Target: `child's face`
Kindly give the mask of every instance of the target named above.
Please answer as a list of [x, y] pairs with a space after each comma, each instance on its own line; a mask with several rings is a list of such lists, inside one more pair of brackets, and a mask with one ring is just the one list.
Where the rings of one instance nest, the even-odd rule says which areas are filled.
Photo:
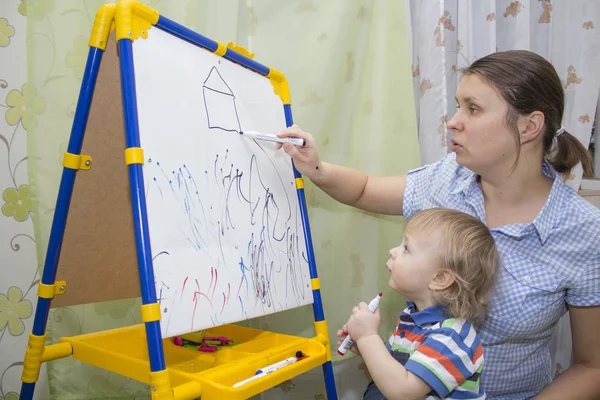
[[389, 284], [391, 288], [398, 292], [403, 294], [412, 300], [418, 300], [429, 294], [429, 285], [442, 265], [437, 247], [438, 241], [435, 237], [433, 237], [420, 233], [416, 235], [405, 235], [402, 244], [398, 247], [394, 248], [389, 251], [390, 257], [386, 264], [390, 274]]

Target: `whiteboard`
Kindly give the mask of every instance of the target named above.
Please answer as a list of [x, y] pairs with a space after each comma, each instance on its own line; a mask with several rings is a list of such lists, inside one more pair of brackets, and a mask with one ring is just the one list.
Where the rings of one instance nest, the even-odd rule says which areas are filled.
[[303, 227], [290, 157], [272, 143], [252, 140], [240, 134], [242, 130], [275, 133], [286, 127], [283, 105], [267, 78], [157, 29], [151, 29], [148, 39], [135, 41], [133, 47], [140, 139], [145, 159], [143, 170], [156, 290], [161, 310], [161, 330], [164, 338], [303, 306], [313, 302]]

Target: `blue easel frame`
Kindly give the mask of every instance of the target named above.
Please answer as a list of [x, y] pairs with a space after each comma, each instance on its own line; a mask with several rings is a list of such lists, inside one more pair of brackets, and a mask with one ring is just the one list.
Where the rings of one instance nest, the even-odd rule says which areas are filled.
[[[73, 190], [78, 167], [65, 161], [63, 169], [41, 282], [43, 289], [38, 300], [33, 327], [24, 365], [20, 400], [32, 400], [41, 363], [46, 361], [42, 355], [46, 327], [53, 294], [48, 294], [56, 284], [56, 274]], [[152, 263], [142, 164], [137, 162], [128, 162], [128, 170], [142, 303], [148, 306], [157, 304], [157, 300]], [[93, 45], [94, 39], [90, 39], [90, 48], [67, 150], [70, 160], [79, 160], [97, 78], [108, 35], [100, 39], [97, 45]], [[119, 51], [124, 123], [127, 149], [138, 149], [140, 144], [133, 52], [133, 39], [119, 36], [117, 31], [117, 43]], [[210, 51], [266, 77], [275, 71], [238, 52], [187, 28], [159, 14], [155, 27], [197, 46]], [[293, 170], [297, 185], [297, 193], [303, 225], [311, 280], [313, 284], [313, 311], [317, 333], [327, 333], [326, 325], [314, 252], [302, 177], [294, 165]], [[159, 320], [144, 320], [151, 372], [166, 371], [164, 352]], [[332, 363], [329, 359], [322, 365], [328, 400], [337, 400], [337, 396]], [[97, 15], [97, 23], [103, 28], [110, 27], [115, 10], [113, 5], [104, 16]], [[284, 112], [287, 127], [293, 125], [291, 105], [284, 102]], [[120, 0], [130, 8], [132, 0]]]

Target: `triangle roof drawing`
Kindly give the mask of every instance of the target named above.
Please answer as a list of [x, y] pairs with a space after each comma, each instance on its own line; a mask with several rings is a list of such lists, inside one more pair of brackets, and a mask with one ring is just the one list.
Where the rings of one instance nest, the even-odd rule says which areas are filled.
[[208, 76], [204, 82], [203, 87], [207, 88], [225, 95], [235, 96], [231, 90], [216, 68], [213, 66]]

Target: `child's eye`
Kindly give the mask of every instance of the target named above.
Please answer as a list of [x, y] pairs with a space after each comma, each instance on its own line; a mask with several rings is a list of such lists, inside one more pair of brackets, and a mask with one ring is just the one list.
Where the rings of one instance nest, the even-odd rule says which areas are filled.
[[477, 111], [478, 113], [478, 110], [472, 107], [470, 108], [469, 109], [469, 110], [472, 115], [476, 113]]
[[408, 252], [409, 250], [407, 245], [403, 245], [404, 252]]

